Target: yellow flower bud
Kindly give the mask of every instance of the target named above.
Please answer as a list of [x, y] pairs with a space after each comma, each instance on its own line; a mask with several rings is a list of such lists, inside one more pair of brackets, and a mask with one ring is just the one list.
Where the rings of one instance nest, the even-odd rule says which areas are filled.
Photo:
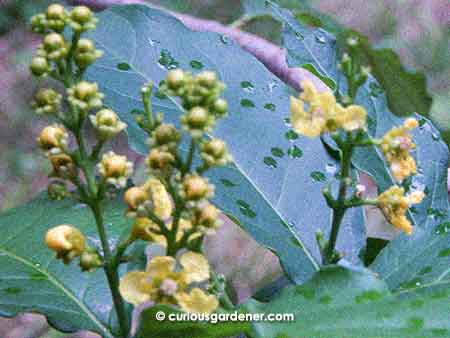
[[96, 83], [92, 83], [84, 81], [79, 82], [79, 83], [67, 90], [69, 103], [75, 108], [79, 110], [84, 113], [90, 110], [95, 109], [101, 108], [103, 104], [102, 101], [104, 95], [98, 91], [98, 87]]
[[209, 131], [214, 123], [214, 117], [208, 113], [208, 112], [204, 107], [196, 106], [190, 110], [180, 118], [183, 126], [185, 130], [189, 131], [194, 138], [200, 138], [205, 132]]
[[228, 105], [227, 101], [221, 98], [217, 99], [216, 99], [213, 104], [212, 109], [216, 116], [221, 117], [225, 116], [227, 113], [228, 109]]
[[201, 145], [201, 156], [205, 162], [206, 166], [220, 166], [225, 165], [231, 161], [231, 157], [228, 152], [225, 142], [218, 138], [214, 138], [207, 142], [206, 142]]
[[98, 253], [98, 252], [93, 249], [87, 249], [81, 254], [80, 259], [79, 265], [80, 265], [82, 271], [86, 271], [91, 272], [100, 267], [104, 264], [103, 263], [102, 259]]
[[50, 33], [44, 37], [43, 44], [43, 48], [49, 60], [56, 60], [64, 58], [68, 54], [68, 49], [64, 39], [62, 35], [57, 33]]
[[124, 122], [120, 121], [120, 120], [116, 113], [111, 110], [107, 109], [103, 109], [98, 111], [96, 115], [91, 115], [90, 118], [91, 122], [95, 129], [98, 137], [104, 140], [106, 140], [113, 137], [125, 129], [127, 126]]
[[48, 28], [52, 29], [58, 32], [62, 32], [65, 26], [66, 22], [67, 14], [63, 6], [59, 4], [52, 4], [47, 8], [46, 15], [46, 22], [48, 26]]
[[404, 123], [404, 125], [407, 129], [411, 130], [417, 128], [419, 124], [417, 120], [413, 118], [407, 118]]
[[124, 200], [125, 202], [128, 206], [131, 211], [133, 211], [137, 210], [139, 206], [149, 199], [149, 195], [147, 191], [142, 187], [135, 186], [130, 188], [125, 192], [124, 196]]
[[131, 237], [134, 239], [139, 239], [145, 241], [153, 241], [153, 237], [154, 235], [152, 231], [157, 230], [158, 228], [156, 224], [155, 224], [149, 219], [145, 217], [138, 217], [135, 221], [132, 228], [131, 233]]
[[221, 223], [219, 219], [220, 213], [220, 211], [213, 205], [208, 203], [204, 206], [199, 207], [199, 208], [196, 212], [196, 219], [197, 225], [206, 228], [217, 228], [220, 224]]
[[35, 56], [37, 57], [33, 57], [33, 58], [30, 65], [30, 69], [33, 75], [37, 76], [41, 76], [45, 75], [51, 71], [51, 68], [46, 58], [41, 56]]
[[152, 135], [152, 139], [151, 144], [153, 146], [165, 146], [169, 150], [174, 150], [180, 141], [181, 135], [173, 124], [169, 124], [163, 123], [156, 128]]
[[84, 6], [77, 6], [70, 12], [70, 24], [73, 30], [77, 32], [83, 32], [87, 30], [94, 29], [97, 21], [92, 12], [88, 7]]
[[53, 175], [57, 177], [66, 178], [70, 177], [74, 177], [77, 173], [77, 169], [71, 157], [64, 153], [58, 153], [54, 154], [50, 154], [49, 159], [52, 165], [54, 171]]
[[207, 87], [213, 87], [217, 80], [217, 76], [215, 72], [209, 71], [201, 71], [203, 72], [198, 73], [196, 77], [197, 81], [202, 85], [206, 86]]
[[80, 39], [77, 44], [74, 55], [75, 61], [77, 65], [81, 70], [85, 68], [103, 55], [102, 51], [95, 49], [93, 42], [89, 39]]
[[84, 235], [78, 229], [71, 225], [64, 224], [53, 228], [48, 231], [45, 236], [45, 242], [49, 248], [57, 253], [57, 258], [62, 258], [65, 264], [70, 263], [72, 259], [76, 257], [81, 255], [84, 251], [86, 247], [86, 241]]
[[183, 84], [185, 76], [183, 70], [179, 69], [173, 69], [175, 70], [170, 70], [167, 74], [166, 80], [169, 89], [175, 90], [177, 89]]
[[35, 94], [34, 99], [31, 103], [31, 107], [35, 110], [36, 114], [41, 115], [51, 114], [55, 114], [59, 112], [61, 103], [62, 95], [51, 89], [46, 88], [42, 88]]
[[194, 174], [192, 175], [187, 175], [183, 181], [181, 195], [188, 200], [194, 201], [198, 201], [203, 199], [212, 197], [213, 193], [213, 187], [208, 183], [207, 179]]
[[133, 169], [133, 164], [127, 160], [126, 156], [122, 156], [118, 155], [111, 151], [105, 154], [104, 154], [101, 161], [98, 165], [98, 169], [101, 175], [106, 181], [109, 184], [113, 185], [117, 188], [122, 188], [126, 186], [126, 182], [128, 178], [132, 175]]
[[153, 148], [150, 152], [146, 160], [146, 163], [151, 170], [158, 172], [162, 174], [168, 173], [168, 171], [172, 168], [172, 164], [175, 162], [175, 158], [173, 154], [167, 151], [157, 148]]
[[55, 124], [55, 125], [48, 126], [43, 129], [37, 139], [37, 141], [41, 149], [47, 152], [56, 153], [64, 151], [67, 145], [68, 141], [68, 134], [64, 127], [60, 125]]

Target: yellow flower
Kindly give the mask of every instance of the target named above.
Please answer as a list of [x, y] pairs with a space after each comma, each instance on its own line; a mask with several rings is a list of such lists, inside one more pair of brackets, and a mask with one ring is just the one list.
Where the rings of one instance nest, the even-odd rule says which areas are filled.
[[216, 310], [219, 304], [217, 298], [213, 295], [209, 295], [202, 290], [198, 288], [193, 288], [190, 293], [181, 293], [176, 295], [176, 298], [180, 306], [184, 311], [194, 313], [211, 313]]
[[103, 155], [101, 162], [97, 166], [98, 169], [101, 175], [106, 181], [109, 184], [113, 185], [117, 188], [122, 188], [126, 186], [126, 182], [128, 178], [132, 175], [133, 171], [133, 163], [127, 160], [126, 156], [122, 156], [115, 154], [112, 150]]
[[197, 282], [201, 282], [205, 280], [209, 279], [210, 275], [209, 264], [205, 257], [199, 253], [191, 252], [187, 252], [180, 257], [180, 263], [186, 273], [186, 278], [188, 283]]
[[412, 139], [411, 130], [417, 127], [418, 123], [416, 119], [410, 118], [404, 121], [403, 126], [393, 128], [385, 134], [381, 140], [381, 148], [387, 161], [390, 165], [391, 172], [396, 180], [401, 182], [402, 180], [411, 175], [416, 173], [417, 169], [415, 160], [410, 154], [410, 150], [414, 149], [415, 145]]
[[404, 189], [398, 186], [393, 186], [378, 196], [378, 205], [386, 218], [393, 226], [403, 231], [409, 235], [413, 233], [413, 228], [410, 222], [406, 217], [406, 213], [410, 205], [420, 203], [424, 197], [424, 193], [421, 191], [416, 191], [405, 196], [405, 193]]
[[161, 181], [155, 178], [151, 178], [143, 185], [144, 189], [148, 192], [152, 199], [153, 211], [155, 215], [164, 220], [168, 219], [172, 213], [172, 203], [171, 198], [165, 187], [161, 182]]
[[332, 132], [340, 128], [350, 131], [364, 128], [366, 124], [366, 119], [367, 113], [362, 106], [352, 105], [348, 107], [344, 107], [337, 103], [336, 99], [332, 93], [328, 92], [319, 93], [314, 86], [312, 82], [308, 81], [303, 81], [301, 85], [303, 89], [299, 99], [291, 97], [291, 120], [294, 130], [303, 135], [310, 137], [316, 137], [327, 132]]
[[78, 229], [71, 225], [63, 224], [50, 229], [45, 236], [45, 241], [49, 249], [54, 250], [57, 254], [57, 258], [61, 258], [64, 262], [66, 264], [70, 263], [72, 259], [76, 257], [81, 255], [85, 250], [86, 246], [86, 240], [84, 235]]
[[209, 278], [209, 265], [205, 258], [200, 254], [190, 252], [186, 252], [180, 258], [180, 262], [182, 269], [178, 271], [175, 270], [176, 261], [173, 257], [167, 256], [155, 257], [149, 262], [145, 271], [135, 271], [127, 273], [120, 281], [119, 289], [122, 296], [127, 302], [137, 305], [150, 300], [156, 303], [179, 305], [184, 309], [203, 309], [210, 312], [214, 310], [218, 305], [217, 301], [213, 304], [210, 297], [202, 291], [202, 296], [196, 292], [190, 295], [185, 293], [190, 283], [204, 281]]

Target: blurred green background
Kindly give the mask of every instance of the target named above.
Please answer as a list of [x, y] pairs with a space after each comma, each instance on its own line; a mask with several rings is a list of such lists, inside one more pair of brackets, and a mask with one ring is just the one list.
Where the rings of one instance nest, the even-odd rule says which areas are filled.
[[[44, 9], [52, 1], [42, 0], [0, 0], [0, 180], [0, 210], [8, 209], [29, 199], [46, 187], [48, 170], [47, 163], [36, 148], [34, 140], [45, 122], [36, 118], [28, 108], [28, 103], [36, 88], [43, 84], [31, 79], [27, 65], [39, 40], [27, 30], [27, 23], [30, 16]], [[405, 67], [425, 73], [429, 92], [434, 97], [431, 116], [441, 130], [450, 130], [450, 0], [309, 0], [309, 4], [319, 11], [330, 16], [337, 21], [368, 36], [375, 46], [392, 48], [399, 54]], [[241, 23], [244, 7], [240, 0], [154, 0], [158, 5], [200, 17], [216, 20], [226, 24]], [[47, 332], [48, 337], [58, 336], [48, 332], [44, 319], [26, 315], [11, 321], [0, 319], [0, 336], [5, 335], [9, 338], [20, 337], [33, 337]], [[277, 43], [278, 38], [270, 20], [249, 21], [242, 27], [252, 32], [264, 32], [263, 35]], [[283, 0], [284, 3], [296, 2], [292, 0]], [[249, 276], [245, 275], [242, 280], [248, 280]]]

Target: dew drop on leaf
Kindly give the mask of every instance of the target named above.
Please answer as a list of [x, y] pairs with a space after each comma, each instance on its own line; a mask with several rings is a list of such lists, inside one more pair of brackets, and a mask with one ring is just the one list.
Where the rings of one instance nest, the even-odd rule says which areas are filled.
[[160, 55], [160, 57], [158, 61], [159, 65], [168, 70], [177, 68], [179, 67], [179, 63], [173, 58], [170, 52], [166, 49], [162, 49]]
[[229, 37], [225, 35], [221, 35], [220, 37], [220, 41], [224, 44], [228, 44], [227, 45], [231, 43], [231, 39]]
[[289, 131], [285, 133], [285, 137], [289, 140], [294, 140], [298, 139], [299, 136], [298, 135], [294, 130], [289, 130]]
[[199, 70], [204, 68], [204, 66], [200, 61], [196, 60], [192, 60], [191, 62], [190, 60], [190, 65], [193, 69], [197, 69]]
[[265, 156], [263, 162], [268, 166], [274, 168], [278, 167], [277, 166], [277, 163], [275, 159], [273, 157], [267, 156], [266, 158]]
[[248, 99], [241, 99], [240, 103], [241, 105], [242, 106], [248, 108], [254, 108], [255, 106], [254, 102]]
[[327, 163], [327, 164], [325, 168], [326, 172], [330, 174], [330, 175], [334, 175], [337, 171], [337, 167], [336, 164], [331, 163]]
[[131, 69], [131, 67], [128, 63], [124, 62], [120, 62], [122, 63], [117, 64], [117, 68], [120, 70], [125, 71], [127, 71]]
[[303, 151], [295, 145], [293, 145], [293, 146], [289, 148], [287, 152], [290, 157], [294, 159], [297, 158], [301, 158], [303, 155]]
[[440, 251], [438, 256], [441, 257], [446, 257], [450, 256], [450, 248], [445, 249]]
[[271, 152], [273, 156], [277, 157], [281, 157], [280, 158], [284, 156], [284, 151], [280, 148], [276, 147], [272, 147], [274, 148], [271, 148]]
[[291, 127], [291, 121], [289, 117], [287, 117], [283, 119], [284, 122], [287, 127]]
[[420, 270], [418, 274], [420, 275], [424, 275], [430, 273], [432, 271], [432, 267], [431, 266], [428, 266], [424, 267], [424, 268]]
[[220, 179], [221, 183], [226, 187], [234, 187], [238, 185], [236, 184], [231, 181], [227, 179]]
[[310, 175], [313, 180], [313, 181], [318, 182], [325, 182], [326, 180], [326, 175], [323, 173], [319, 171], [312, 171]]
[[422, 282], [422, 279], [417, 277], [409, 281], [403, 282], [405, 283], [400, 284], [400, 288], [404, 289], [408, 289], [420, 286]]
[[315, 37], [316, 41], [321, 44], [325, 44], [326, 42], [326, 40], [324, 36], [320, 35], [319, 35]]
[[266, 110], [275, 111], [276, 109], [276, 108], [275, 104], [271, 103], [266, 103], [264, 106], [264, 107]]
[[240, 84], [241, 88], [242, 88], [248, 92], [252, 92], [254, 91], [254, 87], [252, 83], [249, 81], [242, 81]]
[[21, 288], [17, 287], [7, 287], [9, 288], [5, 288], [4, 291], [9, 294], [19, 294], [22, 290]]
[[436, 226], [435, 233], [439, 235], [445, 235], [450, 232], [450, 221], [446, 221], [448, 222], [444, 222]]

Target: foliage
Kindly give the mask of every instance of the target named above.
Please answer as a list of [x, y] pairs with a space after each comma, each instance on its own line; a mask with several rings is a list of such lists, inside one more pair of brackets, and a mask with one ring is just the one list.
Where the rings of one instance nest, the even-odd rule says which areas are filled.
[[[139, 319], [134, 337], [158, 334], [167, 337], [224, 337], [242, 333], [250, 337], [295, 337], [299, 335], [322, 338], [350, 335], [373, 337], [400, 337], [449, 336], [445, 311], [448, 294], [449, 234], [447, 180], [448, 149], [430, 122], [419, 115], [405, 119], [392, 115], [419, 109], [427, 111], [430, 105], [422, 77], [405, 72], [395, 54], [371, 49], [364, 37], [336, 26], [308, 9], [294, 15], [268, 1], [261, 3], [248, 1], [247, 12], [273, 16], [283, 24], [283, 40], [289, 64], [309, 69], [331, 89], [320, 93], [310, 81], [303, 81], [301, 95], [288, 98], [292, 91], [224, 35], [191, 32], [172, 16], [149, 6], [116, 6], [96, 16], [85, 6], [68, 10], [57, 4], [32, 18], [32, 30], [45, 36], [29, 68], [35, 76], [57, 79], [65, 89], [63, 93], [48, 88], [38, 91], [31, 105], [37, 113], [59, 123], [45, 127], [36, 141], [53, 166], [52, 181], [45, 193], [26, 205], [0, 215], [0, 225], [6, 235], [0, 242], [0, 280], [7, 286], [1, 290], [0, 314], [10, 316], [26, 310], [44, 313], [55, 328], [69, 332], [87, 328], [106, 337], [130, 337], [132, 311]], [[229, 301], [224, 277], [215, 273], [202, 253], [202, 240], [220, 225], [219, 210], [278, 256], [291, 285], [283, 278], [254, 297], [271, 301], [266, 303], [250, 299], [241, 308]], [[262, 321], [253, 323], [157, 321], [160, 310], [167, 314], [293, 313], [295, 323]], [[378, 207], [390, 224], [406, 233], [375, 248], [365, 236], [364, 205]], [[126, 128], [131, 147], [145, 157], [149, 175], [142, 185], [132, 181], [133, 164], [125, 157], [106, 150], [106, 145]], [[380, 195], [369, 199], [358, 181], [359, 172], [369, 173], [378, 186]], [[163, 254], [144, 257], [147, 243], [159, 244]], [[89, 120], [95, 133], [95, 145], [87, 142], [85, 122]], [[418, 101], [403, 99], [405, 90]], [[71, 183], [76, 189], [69, 192], [65, 183]], [[50, 249], [62, 262], [54, 262]], [[387, 73], [387, 64], [395, 70]]]

